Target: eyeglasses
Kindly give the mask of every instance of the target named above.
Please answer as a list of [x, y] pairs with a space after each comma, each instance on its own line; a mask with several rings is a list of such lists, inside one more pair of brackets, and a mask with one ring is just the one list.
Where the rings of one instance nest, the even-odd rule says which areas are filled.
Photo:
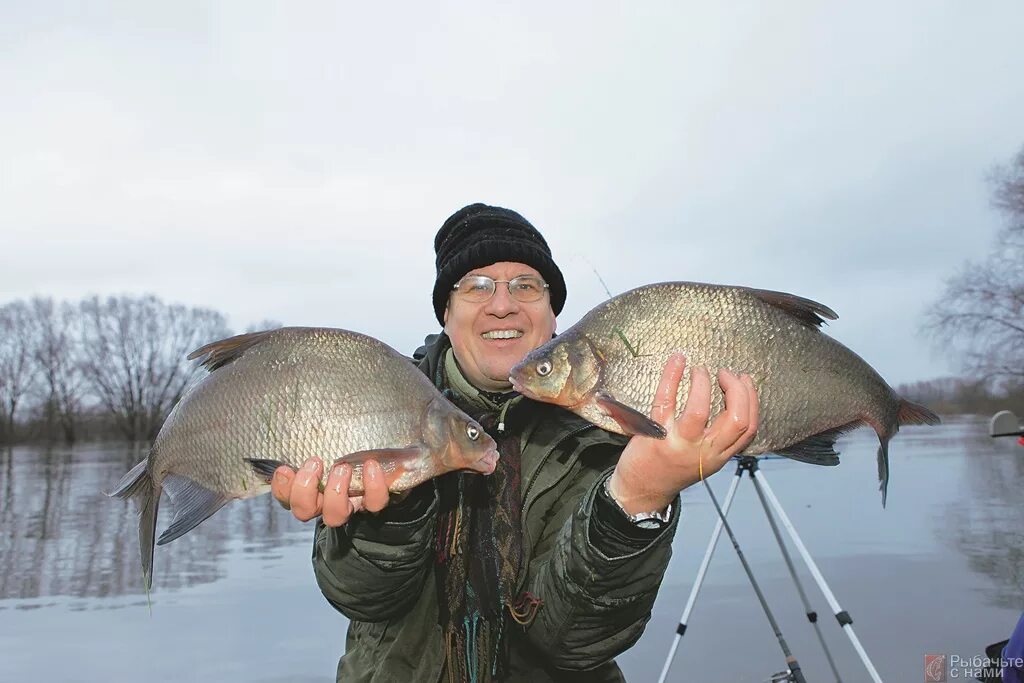
[[540, 300], [549, 286], [541, 278], [530, 275], [518, 276], [509, 281], [497, 280], [481, 275], [471, 275], [463, 278], [453, 286], [453, 291], [463, 300], [474, 303], [482, 303], [491, 299], [495, 292], [497, 283], [506, 283], [510, 296], [521, 303], [532, 303]]

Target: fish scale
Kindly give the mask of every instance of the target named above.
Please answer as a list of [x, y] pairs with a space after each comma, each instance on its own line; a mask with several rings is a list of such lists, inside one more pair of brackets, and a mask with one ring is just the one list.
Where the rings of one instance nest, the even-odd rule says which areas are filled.
[[[884, 502], [888, 471], [887, 444], [901, 424], [935, 423], [939, 420], [931, 411], [901, 399], [866, 361], [818, 329], [825, 319], [836, 319], [835, 313], [819, 303], [785, 293], [705, 283], [677, 282], [649, 285], [626, 292], [599, 305], [555, 339], [530, 353], [511, 373], [515, 387], [530, 397], [563, 405], [606, 430], [625, 434], [640, 433], [657, 436], [661, 427], [647, 419], [665, 363], [673, 353], [684, 353], [689, 367], [706, 366], [713, 375], [719, 368], [750, 375], [759, 393], [760, 419], [756, 436], [743, 452], [751, 456], [771, 451], [816, 464], [838, 464], [833, 445], [840, 432], [862, 423], [873, 427], [880, 438], [879, 469]], [[711, 420], [725, 407], [722, 389], [712, 382]], [[689, 389], [689, 373], [685, 373], [678, 390], [676, 415], [682, 412]], [[537, 370], [545, 362], [551, 370], [543, 375]]]
[[[779, 309], [762, 302], [740, 290], [697, 286], [669, 285], [654, 291], [642, 290], [623, 295], [620, 305], [597, 311], [587, 323], [587, 335], [602, 353], [618, 361], [607, 366], [602, 385], [605, 390], [644, 413], [650, 410], [658, 383], [650, 378], [659, 378], [666, 362], [675, 351], [685, 353], [689, 366], [706, 366], [714, 373], [719, 367], [750, 374], [759, 391], [761, 405], [761, 428], [746, 452], [751, 454], [767, 452], [837, 425], [834, 413], [821, 401], [811, 401], [809, 391], [783, 390], [782, 385], [767, 380], [770, 372], [804, 378], [800, 386], [809, 388], [834, 376], [839, 368], [836, 361], [843, 357], [866, 375], [867, 382], [885, 383], [864, 362], [816, 330], [807, 327]], [[724, 395], [717, 383], [713, 383], [711, 415], [717, 415], [723, 409]], [[677, 415], [682, 412], [689, 389], [689, 374], [685, 373], [677, 397]], [[641, 356], [634, 358], [614, 330], [619, 329]], [[764, 353], [775, 336], [786, 337], [790, 342]], [[602, 427], [615, 430], [614, 420], [602, 415]], [[799, 416], [798, 424], [786, 423], [786, 415]], [[660, 323], [667, 318], [682, 323], [671, 327]], [[643, 318], [635, 314], [644, 309]], [[884, 395], [877, 387], [875, 394]]]
[[390, 491], [401, 492], [446, 472], [460, 469], [491, 473], [498, 457], [494, 442], [476, 422], [448, 401], [408, 359], [376, 339], [350, 331], [325, 328], [285, 328], [243, 335], [207, 345], [189, 356], [200, 357], [210, 373], [190, 388], [166, 418], [147, 458], [126, 474], [111, 495], [140, 500], [140, 541], [146, 586], [150, 586], [156, 516], [162, 489], [167, 491], [175, 507], [175, 519], [157, 542], [161, 545], [189, 531], [230, 500], [267, 493], [269, 477], [279, 465], [297, 468], [314, 455], [327, 463], [319, 484], [325, 486], [333, 460], [344, 459], [353, 466], [349, 495], [363, 494], [363, 463], [368, 457], [378, 460]]
[[[354, 452], [376, 448], [400, 448], [419, 441], [419, 417], [417, 402], [395, 403], [393, 399], [407, 389], [408, 381], [422, 379], [421, 393], [432, 396], [434, 387], [402, 357], [402, 367], [408, 366], [409, 373], [381, 373], [379, 364], [359, 362], [365, 352], [379, 352], [368, 339], [347, 343], [348, 355], [339, 354], [326, 334], [305, 335], [286, 332], [272, 338], [210, 376], [172, 412], [154, 445], [154, 467], [161, 472], [169, 468], [165, 463], [182, 463], [221, 489], [228, 490], [237, 475], [237, 463], [246, 458], [279, 460], [297, 467], [314, 454], [329, 461]], [[376, 390], [354, 399], [353, 387], [376, 386]], [[230, 416], [257, 415], [259, 429], [253, 429], [250, 423]], [[205, 399], [207, 395], [216, 396], [219, 406]], [[253, 472], [248, 481], [256, 485], [257, 478]], [[213, 452], [231, 457], [211, 458]], [[355, 483], [361, 488], [358, 474]]]

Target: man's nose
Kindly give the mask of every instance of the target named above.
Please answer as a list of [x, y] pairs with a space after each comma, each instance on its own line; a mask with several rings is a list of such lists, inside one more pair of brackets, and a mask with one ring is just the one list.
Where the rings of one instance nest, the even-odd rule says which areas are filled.
[[519, 303], [511, 296], [507, 284], [503, 283], [496, 283], [495, 292], [489, 300], [487, 304], [486, 312], [500, 317], [504, 317], [519, 310]]

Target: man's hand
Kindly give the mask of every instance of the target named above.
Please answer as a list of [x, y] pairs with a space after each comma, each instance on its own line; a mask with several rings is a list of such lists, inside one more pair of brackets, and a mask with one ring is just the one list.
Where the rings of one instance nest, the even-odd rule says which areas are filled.
[[297, 519], [305, 522], [321, 515], [325, 526], [338, 527], [347, 523], [353, 513], [362, 510], [379, 513], [389, 502], [389, 493], [380, 464], [370, 458], [363, 463], [364, 495], [349, 497], [348, 492], [352, 474], [352, 465], [339, 463], [333, 466], [323, 493], [318, 488], [324, 465], [322, 459], [314, 457], [307, 460], [298, 472], [283, 466], [275, 471], [271, 486], [272, 494], [285, 509], [290, 509]]
[[704, 367], [691, 369], [689, 391], [683, 412], [675, 419], [677, 392], [687, 362], [682, 354], [675, 354], [666, 364], [651, 410], [651, 418], [666, 429], [667, 435], [663, 440], [635, 435], [624, 450], [609, 482], [610, 493], [629, 514], [661, 511], [669, 505], [680, 491], [706, 477], [720, 470], [732, 456], [741, 451], [752, 441], [758, 425], [759, 404], [756, 390], [749, 375], [738, 376], [726, 370], [719, 370], [718, 381], [725, 395], [725, 407], [710, 426], [711, 379]]

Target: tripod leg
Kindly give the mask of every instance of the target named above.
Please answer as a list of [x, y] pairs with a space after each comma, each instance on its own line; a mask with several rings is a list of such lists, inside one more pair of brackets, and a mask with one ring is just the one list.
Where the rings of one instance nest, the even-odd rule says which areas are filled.
[[839, 623], [848, 637], [874, 683], [882, 683], [882, 680], [856, 635], [852, 626], [852, 619], [846, 611], [842, 609], [828, 585], [772, 490], [764, 475], [760, 473], [759, 480], [768, 499], [785, 527], [796, 547], [830, 606]]
[[[693, 585], [687, 602], [677, 627], [676, 633], [657, 683], [665, 683], [669, 669], [677, 651], [681, 638], [686, 631], [688, 619], [700, 590], [713, 554], [722, 531], [723, 525], [722, 519], [719, 518], [713, 531]], [[723, 503], [723, 511], [726, 515], [730, 508], [738, 486], [742, 472], [738, 467], [735, 475]]]
[[804, 607], [807, 618], [813, 626], [834, 675], [837, 683], [842, 683], [841, 677], [822, 633], [817, 618], [817, 613], [813, 610], [796, 571], [793, 562], [773, 516], [761, 484], [762, 480], [758, 466], [750, 469], [750, 476], [758, 495], [767, 518]]

